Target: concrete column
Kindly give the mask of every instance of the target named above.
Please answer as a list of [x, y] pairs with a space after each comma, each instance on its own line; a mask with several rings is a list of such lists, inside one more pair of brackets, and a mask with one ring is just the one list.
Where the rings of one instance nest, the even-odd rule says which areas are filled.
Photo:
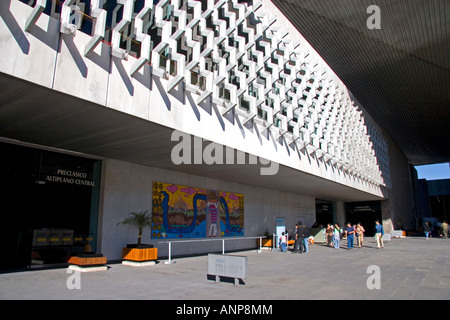
[[[342, 201], [336, 201], [334, 205], [336, 214], [336, 222], [341, 226], [343, 226], [345, 224], [346, 220], [345, 207], [345, 203]], [[334, 219], [334, 212], [333, 214], [333, 221]]]

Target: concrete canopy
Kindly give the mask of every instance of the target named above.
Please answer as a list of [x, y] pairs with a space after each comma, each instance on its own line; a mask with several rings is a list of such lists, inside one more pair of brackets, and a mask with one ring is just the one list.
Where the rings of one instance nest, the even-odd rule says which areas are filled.
[[[315, 49], [346, 85], [361, 105], [374, 119], [396, 142], [411, 164], [417, 165], [450, 161], [450, 72], [450, 53], [449, 49], [450, 33], [450, 3], [445, 0], [357, 0], [273, 0], [273, 2]], [[368, 29], [367, 22], [374, 12], [367, 9], [372, 5], [377, 5], [380, 9], [380, 29]]]
[[265, 176], [260, 175], [260, 165], [207, 165], [203, 164], [175, 165], [171, 160], [171, 150], [178, 142], [170, 142], [173, 129], [108, 108], [0, 73], [0, 99], [2, 103], [0, 110], [0, 137], [9, 137], [0, 141], [11, 142], [25, 142], [41, 146], [59, 149], [63, 152], [67, 150], [85, 155], [114, 159], [202, 176], [249, 185], [285, 191], [295, 194], [312, 196], [329, 200], [358, 201], [380, 200], [380, 197], [310, 174], [280, 165], [277, 175]]

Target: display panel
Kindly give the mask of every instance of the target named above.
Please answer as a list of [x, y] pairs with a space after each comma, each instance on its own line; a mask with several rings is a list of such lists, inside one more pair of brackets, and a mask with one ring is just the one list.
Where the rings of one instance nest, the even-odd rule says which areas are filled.
[[172, 184], [160, 182], [153, 182], [153, 211], [152, 234], [152, 239], [169, 238], [198, 238], [240, 236], [244, 236], [244, 198], [243, 194]]

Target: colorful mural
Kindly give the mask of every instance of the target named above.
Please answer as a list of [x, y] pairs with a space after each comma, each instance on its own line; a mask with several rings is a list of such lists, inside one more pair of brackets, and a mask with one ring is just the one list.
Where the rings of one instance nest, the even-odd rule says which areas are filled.
[[153, 182], [153, 211], [152, 234], [152, 239], [165, 238], [192, 238], [213, 237], [244, 236], [244, 197], [242, 194], [205, 189], [158, 182]]

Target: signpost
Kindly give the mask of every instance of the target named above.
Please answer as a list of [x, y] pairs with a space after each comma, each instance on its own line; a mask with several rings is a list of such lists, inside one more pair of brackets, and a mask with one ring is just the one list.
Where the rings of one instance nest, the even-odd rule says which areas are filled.
[[278, 248], [279, 246], [279, 240], [282, 235], [283, 232], [286, 232], [286, 218], [284, 217], [277, 217], [276, 220], [276, 237], [274, 245], [274, 248]]

